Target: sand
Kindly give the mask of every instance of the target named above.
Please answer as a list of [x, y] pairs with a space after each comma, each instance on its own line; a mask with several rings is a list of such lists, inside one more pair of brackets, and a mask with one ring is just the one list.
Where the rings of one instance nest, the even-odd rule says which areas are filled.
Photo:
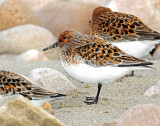
[[83, 102], [86, 96], [95, 96], [97, 91], [97, 85], [92, 85], [79, 82], [70, 77], [64, 70], [58, 60], [52, 61], [54, 60], [35, 62], [24, 62], [16, 60], [16, 55], [0, 55], [0, 69], [6, 70], [14, 72], [21, 74], [26, 75], [32, 70], [36, 68], [44, 67], [51, 68], [55, 69], [61, 72], [69, 78], [76, 87], [76, 89], [68, 92], [66, 90], [67, 97], [59, 99], [55, 99], [50, 102], [54, 110], [54, 114], [60, 121], [69, 126], [90, 126], [97, 125], [103, 122], [110, 122], [115, 120], [119, 118], [121, 114], [125, 112], [129, 108], [135, 105], [139, 104], [143, 104], [152, 103], [160, 106], [160, 96], [148, 97], [144, 97], [143, 94], [146, 90], [156, 83], [160, 78], [160, 61], [151, 61], [155, 64], [152, 66], [156, 69], [146, 70], [139, 70], [135, 71], [135, 76], [131, 77], [125, 77], [107, 85], [103, 85], [101, 91], [99, 103], [95, 105], [87, 105]]

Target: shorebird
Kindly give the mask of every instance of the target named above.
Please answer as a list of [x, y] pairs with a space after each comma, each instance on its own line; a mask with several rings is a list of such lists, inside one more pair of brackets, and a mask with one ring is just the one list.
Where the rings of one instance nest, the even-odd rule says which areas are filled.
[[0, 96], [5, 97], [13, 95], [18, 95], [18, 94], [23, 96], [28, 99], [29, 99], [32, 104], [38, 107], [42, 106], [42, 104], [53, 99], [53, 98], [65, 96], [66, 95], [54, 93], [44, 89], [40, 88], [34, 84], [34, 82], [22, 75], [17, 74], [12, 72], [1, 70], [0, 71]]
[[121, 50], [117, 47], [110, 43], [100, 38], [82, 34], [78, 32], [71, 30], [67, 30], [60, 33], [60, 34], [58, 38], [58, 42], [55, 43], [48, 47], [43, 49], [43, 51], [58, 47], [60, 48], [60, 57], [62, 65], [69, 75], [78, 80], [82, 82], [93, 84], [98, 84], [98, 89], [96, 97], [86, 97], [86, 99], [85, 103], [90, 104], [96, 104], [98, 101], [99, 96], [101, 88], [103, 84], [107, 84], [114, 81], [115, 80], [120, 78], [127, 74], [133, 70], [140, 69], [145, 69], [149, 67], [146, 65], [152, 65], [152, 63], [147, 61], [141, 60], [132, 56], [129, 55]]
[[91, 23], [91, 28], [90, 35], [100, 37], [110, 42], [128, 54], [138, 58], [140, 58], [148, 54], [154, 49], [156, 44], [160, 43], [160, 33], [157, 32], [151, 29], [146, 25], [137, 17], [133, 15], [129, 14], [122, 13], [118, 12], [114, 12], [110, 9], [105, 7], [98, 7], [93, 10], [92, 18], [89, 22]]

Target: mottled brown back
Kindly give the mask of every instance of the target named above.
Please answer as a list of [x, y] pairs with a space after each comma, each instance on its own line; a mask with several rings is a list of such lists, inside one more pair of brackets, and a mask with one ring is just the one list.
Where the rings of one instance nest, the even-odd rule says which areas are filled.
[[5, 96], [11, 95], [18, 94], [22, 95], [30, 100], [32, 100], [34, 98], [41, 99], [42, 97], [49, 96], [53, 95], [53, 93], [49, 91], [42, 89], [32, 84], [34, 83], [24, 77], [15, 73], [7, 71], [1, 70], [0, 73], [0, 95]]
[[83, 62], [89, 65], [97, 67], [102, 66], [112, 65], [113, 66], [128, 66], [143, 65], [151, 65], [152, 63], [144, 61], [129, 55], [125, 53], [121, 50], [115, 46], [110, 43], [109, 43], [102, 39], [97, 37], [92, 37], [87, 35], [79, 34], [81, 33], [76, 33], [75, 36], [72, 36], [72, 40], [71, 38], [69, 45], [68, 43], [63, 45], [64, 47], [61, 48], [61, 56], [63, 61], [68, 63], [69, 64], [77, 64], [81, 62]]
[[128, 41], [147, 40], [155, 40], [160, 39], [160, 33], [157, 32], [152, 30], [147, 26], [139, 19], [135, 16], [134, 15], [117, 12], [114, 12], [109, 9], [103, 9], [106, 7], [98, 7], [93, 11], [91, 29], [91, 35], [96, 35], [99, 37], [101, 37], [106, 40], [111, 42]]

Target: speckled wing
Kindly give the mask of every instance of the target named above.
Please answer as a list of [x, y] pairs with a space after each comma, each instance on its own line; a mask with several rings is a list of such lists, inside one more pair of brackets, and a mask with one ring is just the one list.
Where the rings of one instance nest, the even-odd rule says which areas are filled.
[[99, 66], [105, 66], [109, 65], [121, 67], [132, 66], [141, 66], [152, 65], [152, 63], [141, 60], [132, 56], [130, 56], [115, 46], [110, 43], [106, 43], [105, 41], [101, 41], [101, 40], [97, 38], [96, 40], [95, 38], [91, 41], [93, 42], [88, 42], [85, 44], [81, 44], [83, 45], [79, 47], [74, 49], [73, 52], [73, 53], [77, 52], [76, 53], [78, 56], [74, 55], [76, 56], [73, 55], [72, 59], [77, 58], [79, 56], [82, 58], [85, 63], [96, 67]]
[[160, 39], [160, 33], [157, 32], [152, 30], [148, 27], [139, 19], [135, 16], [130, 14], [126, 14], [122, 13], [109, 11], [110, 12], [105, 12], [97, 14], [98, 15], [93, 15], [92, 20], [92, 35], [96, 35], [105, 39], [105, 40], [118, 42], [119, 41], [129, 41], [146, 40], [155, 40]]
[[19, 75], [18, 74], [7, 71], [1, 70], [0, 73], [0, 95], [5, 96], [18, 94], [22, 95], [30, 100], [34, 99], [51, 98], [53, 96], [57, 97], [54, 95], [58, 95], [57, 94], [53, 94], [52, 92], [42, 89], [34, 85], [32, 81], [28, 79], [23, 76]]

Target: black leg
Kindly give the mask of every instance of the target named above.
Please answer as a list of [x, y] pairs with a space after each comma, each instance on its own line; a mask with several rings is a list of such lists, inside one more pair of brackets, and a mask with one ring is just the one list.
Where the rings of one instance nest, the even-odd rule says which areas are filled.
[[98, 89], [96, 97], [86, 97], [86, 99], [85, 103], [89, 105], [93, 104], [97, 104], [98, 103], [99, 95], [101, 90], [102, 84], [100, 83], [98, 83]]
[[134, 71], [132, 71], [131, 74], [131, 76], [134, 76]]
[[97, 103], [98, 101], [99, 95], [101, 90], [102, 84], [98, 83], [98, 89], [96, 99]]
[[130, 77], [134, 76], [134, 71], [131, 71], [131, 74], [125, 75], [126, 77]]

